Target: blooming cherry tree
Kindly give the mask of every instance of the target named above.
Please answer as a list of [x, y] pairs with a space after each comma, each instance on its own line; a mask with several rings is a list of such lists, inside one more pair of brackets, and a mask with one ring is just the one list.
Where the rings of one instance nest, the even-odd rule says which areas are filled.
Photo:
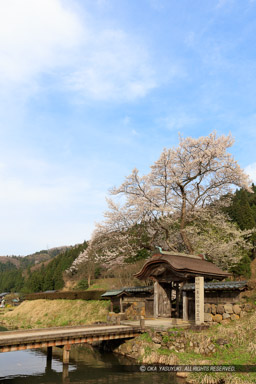
[[105, 220], [97, 225], [88, 247], [84, 253], [80, 255], [71, 268], [76, 270], [81, 263], [87, 263], [88, 267], [95, 262], [103, 264], [110, 268], [117, 265], [122, 265], [128, 257], [135, 258], [141, 250], [153, 251], [157, 245], [165, 249], [190, 253], [203, 253], [212, 261], [224, 268], [228, 268], [240, 260], [250, 247], [246, 241], [251, 234], [247, 231], [240, 231], [220, 209], [220, 205], [227, 205], [227, 199], [222, 199], [223, 195], [227, 195], [234, 185], [251, 191], [248, 177], [233, 158], [226, 150], [232, 146], [234, 141], [231, 135], [217, 137], [215, 131], [208, 136], [196, 139], [190, 138], [181, 138], [178, 148], [164, 149], [160, 157], [152, 166], [149, 174], [140, 177], [138, 169], [133, 170], [120, 187], [111, 189], [112, 196], [121, 196], [121, 203], [107, 198], [109, 209], [105, 214]]
[[[179, 229], [180, 235], [188, 252], [193, 253], [194, 249], [186, 231], [188, 214], [199, 208], [203, 208], [217, 200], [223, 195], [228, 193], [233, 185], [250, 190], [248, 177], [227, 150], [235, 142], [231, 135], [218, 137], [215, 131], [208, 136], [202, 137], [197, 139], [180, 137], [180, 142], [177, 148], [164, 149], [160, 157], [151, 167], [151, 172], [147, 175], [140, 177], [138, 170], [134, 169], [130, 176], [126, 177], [124, 183], [118, 188], [112, 188], [111, 195], [124, 195], [125, 203], [122, 209], [133, 213], [133, 220], [140, 222], [144, 220], [158, 220], [165, 217], [179, 218]], [[112, 213], [107, 213], [109, 219]]]

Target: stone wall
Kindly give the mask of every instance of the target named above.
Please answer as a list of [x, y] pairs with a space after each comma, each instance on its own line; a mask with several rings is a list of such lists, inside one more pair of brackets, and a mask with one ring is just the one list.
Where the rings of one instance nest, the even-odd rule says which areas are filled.
[[145, 299], [135, 298], [129, 298], [129, 300], [124, 300], [123, 305], [123, 313], [119, 312], [120, 313], [110, 312], [109, 312], [108, 316], [107, 321], [112, 323], [116, 323], [120, 320], [117, 319], [124, 320], [138, 320], [142, 317], [141, 316], [145, 317]]
[[124, 302], [124, 311], [126, 319], [131, 320], [139, 320], [141, 316], [145, 316], [145, 300], [141, 299], [142, 300], [137, 299], [133, 299], [135, 300], [132, 300]]
[[252, 308], [251, 304], [235, 304], [229, 303], [223, 304], [208, 303], [204, 304], [204, 321], [208, 323], [226, 323], [230, 321], [231, 320], [236, 320], [243, 316], [247, 312], [249, 312]]

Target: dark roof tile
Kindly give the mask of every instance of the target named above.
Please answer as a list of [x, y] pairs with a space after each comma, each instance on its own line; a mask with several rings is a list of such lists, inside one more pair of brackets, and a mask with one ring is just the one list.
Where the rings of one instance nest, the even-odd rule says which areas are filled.
[[176, 253], [171, 254], [159, 254], [155, 255], [145, 263], [141, 270], [135, 276], [140, 279], [144, 279], [149, 277], [152, 270], [158, 265], [165, 264], [171, 269], [174, 274], [177, 273], [178, 276], [184, 276], [185, 278], [195, 276], [202, 276], [210, 278], [222, 279], [228, 276], [230, 273], [225, 272], [221, 269], [212, 263], [202, 259], [187, 256]]

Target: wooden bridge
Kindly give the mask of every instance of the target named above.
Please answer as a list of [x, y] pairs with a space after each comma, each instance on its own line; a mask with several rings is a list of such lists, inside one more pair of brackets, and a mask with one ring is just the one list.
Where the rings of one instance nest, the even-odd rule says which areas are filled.
[[21, 330], [14, 331], [0, 332], [0, 352], [6, 352], [30, 349], [47, 347], [48, 354], [48, 358], [51, 358], [52, 352], [52, 347], [54, 346], [63, 348], [63, 363], [66, 364], [69, 362], [69, 352], [72, 344], [90, 343], [88, 344], [109, 340], [123, 339], [132, 338], [140, 334], [143, 330], [141, 326], [111, 325], [101, 326], [94, 325], [92, 326], [82, 326], [40, 329], [36, 329], [20, 331]]

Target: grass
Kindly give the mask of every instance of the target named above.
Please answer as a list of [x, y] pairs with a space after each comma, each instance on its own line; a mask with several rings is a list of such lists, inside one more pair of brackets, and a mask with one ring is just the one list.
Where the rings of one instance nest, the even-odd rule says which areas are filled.
[[[133, 341], [129, 341], [140, 347], [140, 350], [145, 352], [138, 356], [138, 361], [145, 363], [144, 359], [147, 358], [146, 363], [152, 363], [150, 362], [165, 364], [198, 365], [226, 365], [231, 366], [256, 365], [256, 312], [252, 312], [243, 318], [225, 325], [219, 324], [198, 332], [194, 330], [169, 329], [167, 334], [162, 335], [162, 342], [165, 344], [174, 341], [185, 333], [188, 336], [184, 339], [184, 353], [163, 345], [159, 348], [155, 349], [155, 343], [153, 343], [149, 333], [145, 333], [139, 336]], [[189, 380], [190, 383], [199, 384], [256, 384], [256, 372], [235, 372], [231, 373], [227, 372], [219, 372], [217, 373], [211, 372], [190, 373]], [[200, 346], [206, 339], [215, 345], [215, 352], [208, 355], [203, 355], [194, 351], [195, 343]], [[219, 345], [220, 339], [225, 340], [225, 344]], [[191, 345], [189, 340], [193, 341], [193, 346]], [[170, 364], [172, 358], [174, 362]]]
[[152, 342], [152, 338], [150, 337], [149, 333], [144, 333], [140, 335], [139, 338], [141, 340], [147, 342]]
[[64, 300], [35, 300], [31, 301], [26, 301], [17, 307], [12, 311], [4, 314], [1, 320], [4, 326], [12, 328], [20, 328], [24, 329], [35, 328], [43, 328], [48, 327], [80, 325], [87, 324], [92, 324], [98, 321], [105, 322], [108, 311], [109, 301]]
[[[202, 332], [203, 335], [210, 336], [215, 342], [216, 352], [211, 355], [205, 357], [186, 348], [185, 352], [180, 353], [173, 352], [178, 358], [181, 364], [193, 364], [198, 365], [202, 364], [217, 365], [255, 365], [256, 361], [256, 335], [255, 331], [256, 327], [256, 313], [254, 312], [236, 322], [232, 322], [227, 325], [218, 325], [210, 327], [209, 329]], [[256, 383], [256, 373], [217, 373], [206, 374], [204, 373], [197, 373], [192, 375], [196, 383], [207, 384], [215, 384], [220, 383], [222, 379], [224, 384]], [[220, 346], [216, 341], [219, 339], [225, 339], [228, 344]], [[190, 331], [193, 335], [193, 331]]]
[[102, 278], [95, 280], [88, 290], [105, 290], [107, 291], [118, 288], [120, 287], [120, 283], [119, 279], [115, 278]]

